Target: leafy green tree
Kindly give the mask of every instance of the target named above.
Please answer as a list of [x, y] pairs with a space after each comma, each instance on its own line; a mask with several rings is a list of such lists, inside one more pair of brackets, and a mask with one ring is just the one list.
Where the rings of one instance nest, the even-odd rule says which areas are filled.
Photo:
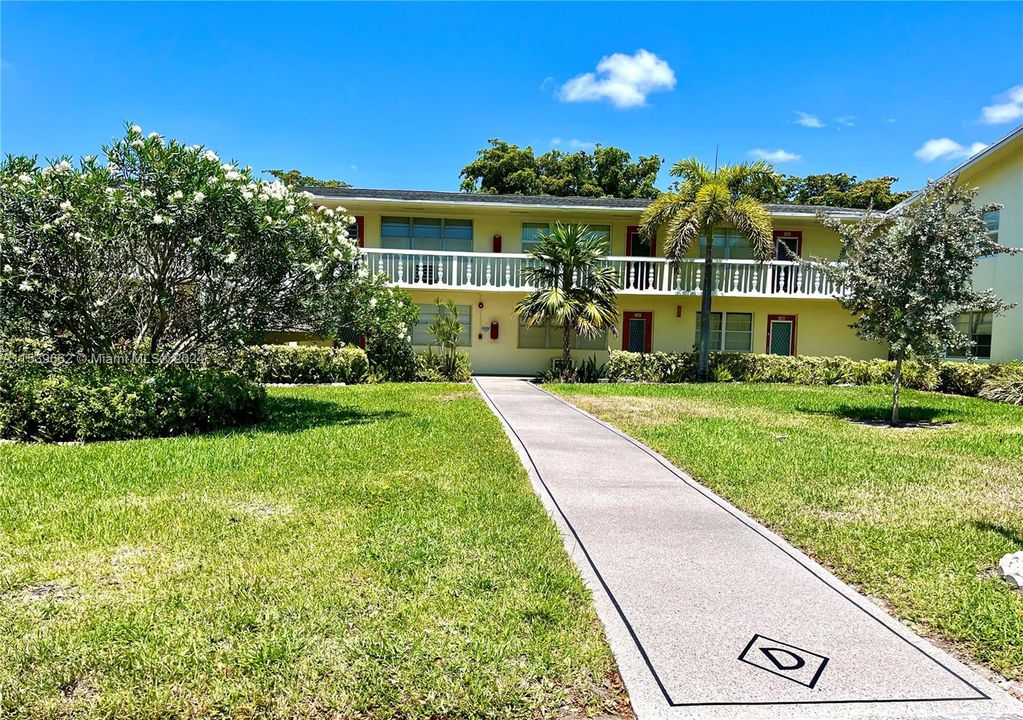
[[528, 251], [532, 261], [522, 271], [525, 280], [535, 289], [516, 304], [516, 313], [530, 325], [552, 324], [562, 327], [563, 347], [562, 361], [565, 368], [571, 368], [571, 349], [573, 333], [593, 338], [605, 331], [616, 332], [618, 312], [616, 302], [618, 279], [614, 269], [604, 262], [607, 250], [603, 240], [590, 231], [587, 225], [555, 223], [548, 232], [540, 234], [539, 242]]
[[661, 158], [654, 156], [642, 156], [634, 162], [628, 152], [615, 147], [596, 146], [592, 154], [584, 151], [568, 153], [555, 149], [536, 157], [531, 147], [522, 148], [499, 139], [491, 139], [488, 147], [478, 151], [476, 159], [464, 167], [460, 174], [462, 191], [502, 194], [632, 198], [653, 198], [659, 193], [654, 184], [661, 165]]
[[854, 225], [821, 215], [821, 221], [838, 232], [844, 245], [839, 264], [815, 259], [809, 261], [841, 288], [840, 303], [855, 317], [852, 326], [862, 339], [886, 341], [896, 362], [893, 385], [891, 424], [899, 423], [899, 394], [904, 361], [913, 355], [925, 361], [938, 359], [949, 347], [970, 347], [970, 340], [957, 329], [955, 318], [965, 312], [1001, 312], [1012, 307], [989, 291], [976, 291], [971, 280], [978, 257], [1019, 251], [999, 245], [988, 233], [982, 213], [999, 208], [995, 205], [976, 207], [977, 190], [960, 186], [954, 176], [930, 183], [918, 201], [893, 216], [868, 214]]
[[899, 178], [887, 176], [859, 181], [856, 176], [843, 173], [829, 173], [804, 176], [780, 175], [758, 180], [750, 190], [750, 194], [764, 203], [810, 205], [882, 210], [890, 209], [911, 195], [910, 191], [897, 192], [892, 190], [892, 185]]
[[68, 157], [39, 168], [34, 158], [9, 158], [0, 165], [0, 317], [11, 319], [1, 331], [28, 330], [33, 337], [52, 340], [60, 349], [85, 353], [111, 353], [124, 350], [150, 354], [158, 361], [173, 362], [192, 349], [203, 346], [230, 347], [262, 336], [268, 328], [302, 325], [319, 328], [333, 315], [338, 299], [346, 294], [356, 273], [357, 248], [346, 232], [352, 218], [326, 209], [314, 213], [307, 197], [276, 182], [253, 181], [250, 169], [222, 162], [214, 152], [197, 145], [187, 146], [130, 125], [123, 137], [104, 149], [105, 166], [94, 157], [83, 158], [77, 168]]
[[[427, 330], [433, 337], [436, 345], [440, 347], [444, 359], [446, 376], [450, 379], [454, 379], [456, 368], [457, 354], [460, 343], [460, 337], [464, 330], [464, 325], [458, 318], [458, 309], [454, 301], [449, 299], [444, 301], [437, 299], [435, 303], [437, 312], [434, 320], [428, 325]], [[431, 344], [430, 351], [432, 352], [433, 344]]]
[[321, 179], [311, 176], [303, 174], [297, 169], [288, 170], [276, 169], [269, 169], [265, 171], [290, 188], [305, 187], [323, 187], [344, 188], [351, 187], [351, 185], [339, 179]]
[[750, 239], [754, 257], [764, 262], [772, 256], [774, 249], [771, 220], [766, 207], [750, 193], [766, 185], [774, 174], [772, 167], [764, 162], [738, 164], [712, 169], [695, 158], [676, 162], [670, 173], [679, 179], [676, 190], [663, 194], [656, 198], [644, 213], [641, 221], [644, 232], [652, 238], [661, 227], [665, 233], [665, 254], [670, 261], [678, 262], [702, 236], [705, 240], [705, 261], [702, 284], [698, 381], [706, 381], [709, 377], [710, 326], [712, 299], [714, 233], [718, 227], [730, 226]]

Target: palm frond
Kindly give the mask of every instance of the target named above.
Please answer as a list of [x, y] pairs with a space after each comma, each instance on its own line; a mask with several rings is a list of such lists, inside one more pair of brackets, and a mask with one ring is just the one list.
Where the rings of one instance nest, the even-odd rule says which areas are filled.
[[727, 209], [726, 218], [736, 229], [740, 234], [749, 238], [751, 244], [753, 256], [762, 262], [770, 259], [774, 252], [774, 244], [771, 218], [765, 206], [755, 199], [748, 197], [742, 197], [737, 200]]

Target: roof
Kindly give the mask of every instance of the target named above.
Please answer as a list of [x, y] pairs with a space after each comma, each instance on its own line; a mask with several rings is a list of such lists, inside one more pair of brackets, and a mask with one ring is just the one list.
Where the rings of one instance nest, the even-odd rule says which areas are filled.
[[[464, 205], [558, 209], [609, 210], [643, 210], [651, 203], [650, 199], [638, 199], [544, 196], [433, 191], [319, 187], [304, 187], [300, 189], [309, 192], [317, 198], [355, 201], [364, 200], [385, 203], [459, 204]], [[767, 209], [771, 215], [813, 216], [822, 211], [832, 215], [860, 216], [864, 211], [860, 209], [819, 206], [767, 204]]]
[[[944, 179], [952, 175], [960, 174], [968, 169], [1000, 152], [1017, 139], [1023, 138], [1023, 125], [1020, 125], [1003, 137], [990, 145], [983, 150], [970, 157], [939, 178]], [[922, 188], [887, 212], [894, 213], [916, 201], [923, 192]]]

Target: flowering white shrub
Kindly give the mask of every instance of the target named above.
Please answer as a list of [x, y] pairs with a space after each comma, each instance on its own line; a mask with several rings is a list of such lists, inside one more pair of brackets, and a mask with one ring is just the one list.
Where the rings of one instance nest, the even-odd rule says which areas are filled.
[[20, 334], [51, 339], [65, 348], [93, 353], [130, 349], [174, 358], [197, 345], [227, 346], [258, 337], [269, 328], [302, 326], [316, 331], [336, 321], [337, 306], [356, 277], [358, 250], [347, 234], [353, 218], [333, 210], [312, 211], [309, 196], [288, 190], [282, 183], [254, 180], [250, 168], [222, 162], [216, 153], [197, 145], [187, 146], [130, 125], [124, 137], [102, 150], [106, 162], [87, 156], [76, 167], [67, 157], [41, 168], [33, 158], [9, 157], [0, 167], [0, 334]]

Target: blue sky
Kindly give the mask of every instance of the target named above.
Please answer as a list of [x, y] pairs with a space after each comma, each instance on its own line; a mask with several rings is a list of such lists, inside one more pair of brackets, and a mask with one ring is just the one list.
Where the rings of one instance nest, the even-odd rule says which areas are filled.
[[776, 166], [788, 173], [849, 172], [860, 176], [897, 175], [903, 188], [915, 187], [951, 168], [980, 143], [991, 143], [1023, 120], [1023, 44], [1023, 3], [705, 4], [530, 4], [18, 3], [0, 3], [0, 151], [48, 156], [93, 154], [129, 121], [189, 143], [201, 143], [255, 168], [292, 167], [320, 177], [339, 177], [360, 187], [457, 190], [459, 170], [491, 136], [543, 150], [601, 143], [623, 147], [635, 155], [657, 153], [670, 162], [693, 154], [712, 162], [716, 145], [723, 163], [747, 159], [759, 149], [773, 157], [797, 156]]

